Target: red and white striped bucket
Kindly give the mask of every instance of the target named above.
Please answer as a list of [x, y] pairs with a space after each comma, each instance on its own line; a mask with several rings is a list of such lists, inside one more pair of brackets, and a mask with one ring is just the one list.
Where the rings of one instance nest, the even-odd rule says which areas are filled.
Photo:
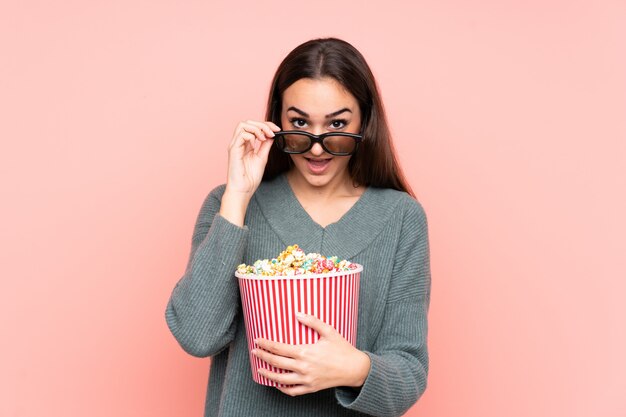
[[273, 366], [250, 353], [256, 338], [262, 338], [283, 343], [295, 345], [316, 343], [320, 335], [314, 330], [300, 323], [294, 315], [298, 312], [313, 315], [336, 329], [351, 345], [356, 346], [356, 337], [358, 310], [359, 282], [362, 265], [353, 270], [321, 274], [289, 276], [266, 276], [235, 273], [238, 278], [244, 316], [253, 380], [260, 384], [270, 386], [286, 386], [266, 379], [256, 371], [260, 367], [279, 373], [291, 372]]

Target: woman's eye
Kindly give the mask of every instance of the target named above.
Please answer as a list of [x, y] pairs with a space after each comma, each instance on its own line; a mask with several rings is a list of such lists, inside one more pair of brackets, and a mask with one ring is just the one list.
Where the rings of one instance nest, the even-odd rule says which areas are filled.
[[304, 127], [305, 124], [306, 126], [306, 122], [304, 119], [294, 118], [295, 119], [291, 119], [290, 121], [294, 127], [300, 128]]
[[347, 124], [345, 120], [334, 120], [331, 124], [332, 127], [337, 129], [345, 127], [346, 123]]

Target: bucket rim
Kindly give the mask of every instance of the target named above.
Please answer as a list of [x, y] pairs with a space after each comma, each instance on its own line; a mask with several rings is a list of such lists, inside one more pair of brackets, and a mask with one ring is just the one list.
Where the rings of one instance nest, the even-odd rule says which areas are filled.
[[314, 274], [298, 275], [276, 276], [267, 276], [255, 274], [242, 274], [235, 270], [235, 276], [240, 279], [253, 280], [261, 280], [265, 281], [268, 280], [299, 280], [310, 279], [325, 278], [334, 277], [359, 273], [363, 271], [363, 266], [356, 263], [354, 264], [358, 266], [355, 269], [347, 271], [339, 271], [330, 273]]

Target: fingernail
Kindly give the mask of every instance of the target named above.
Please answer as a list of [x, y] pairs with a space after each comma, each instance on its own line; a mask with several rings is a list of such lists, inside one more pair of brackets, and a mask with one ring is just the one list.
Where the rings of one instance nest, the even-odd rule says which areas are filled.
[[296, 317], [301, 318], [305, 318], [305, 314], [304, 314], [301, 312], [297, 312], [296, 315]]

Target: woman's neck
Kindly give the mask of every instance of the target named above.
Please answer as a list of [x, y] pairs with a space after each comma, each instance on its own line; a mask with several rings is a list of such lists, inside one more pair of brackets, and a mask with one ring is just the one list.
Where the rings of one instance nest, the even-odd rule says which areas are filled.
[[345, 175], [335, 177], [327, 184], [323, 186], [317, 186], [311, 185], [296, 169], [292, 169], [286, 173], [286, 177], [294, 193], [300, 199], [306, 200], [327, 201], [338, 198], [345, 197], [358, 196], [363, 193], [364, 187], [354, 187], [352, 180], [346, 171]]

